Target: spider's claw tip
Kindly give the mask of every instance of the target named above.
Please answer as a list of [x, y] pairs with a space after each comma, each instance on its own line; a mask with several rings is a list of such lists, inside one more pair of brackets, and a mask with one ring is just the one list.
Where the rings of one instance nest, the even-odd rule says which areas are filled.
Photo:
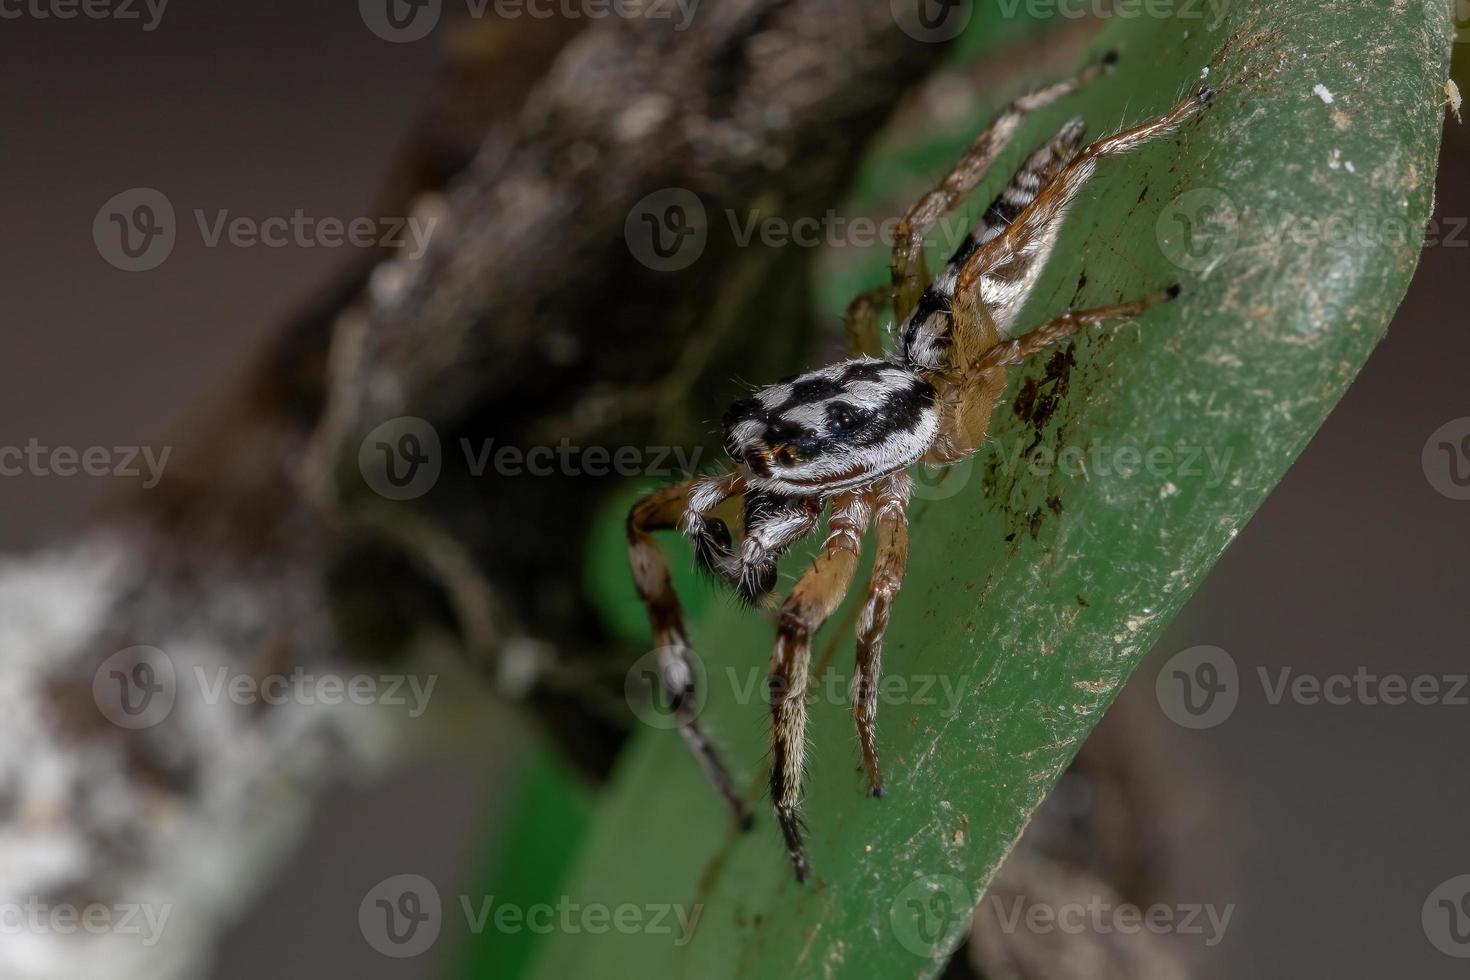
[[1165, 294], [1166, 300], [1172, 301], [1178, 298], [1182, 293], [1182, 286], [1176, 282], [1165, 289]]
[[1196, 97], [1201, 104], [1209, 104], [1215, 98], [1217, 91], [1215, 88], [1206, 86], [1200, 89]]
[[810, 867], [804, 856], [800, 855], [793, 855], [793, 864], [795, 877], [798, 884], [804, 884], [810, 879]]
[[754, 826], [755, 821], [754, 816], [750, 811], [742, 810], [737, 815], [737, 823], [738, 827], [741, 832], [749, 832]]
[[1105, 67], [1111, 67], [1117, 64], [1119, 60], [1119, 52], [1115, 49], [1111, 49], [1103, 55], [1099, 63]]
[[872, 799], [882, 799], [886, 794], [886, 784], [880, 783], [872, 787], [871, 792]]

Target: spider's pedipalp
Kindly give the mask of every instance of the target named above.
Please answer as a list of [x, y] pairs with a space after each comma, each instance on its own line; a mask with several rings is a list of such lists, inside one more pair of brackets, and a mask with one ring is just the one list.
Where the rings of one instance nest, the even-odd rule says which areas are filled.
[[912, 464], [926, 452], [936, 430], [935, 390], [929, 382], [901, 366], [871, 358], [858, 358], [806, 374], [766, 388], [732, 405], [724, 420], [725, 445], [733, 460], [748, 473], [749, 485], [778, 495], [827, 497], [866, 484]]

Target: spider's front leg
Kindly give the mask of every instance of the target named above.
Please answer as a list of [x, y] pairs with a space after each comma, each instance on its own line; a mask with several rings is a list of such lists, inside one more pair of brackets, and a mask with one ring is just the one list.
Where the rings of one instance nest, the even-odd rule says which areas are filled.
[[[672, 529], [684, 520], [689, 509], [690, 493], [710, 483], [706, 480], [691, 480], [655, 491], [638, 501], [630, 511], [627, 523], [629, 558], [638, 594], [647, 611], [656, 644], [660, 684], [679, 724], [680, 734], [716, 791], [727, 803], [742, 829], [753, 823], [749, 810], [739, 795], [731, 777], [695, 716], [698, 694], [688, 656], [691, 649], [686, 636], [680, 604], [673, 587], [667, 563], [651, 532]], [[742, 487], [734, 476], [723, 478], [720, 487], [731, 495]]]
[[808, 683], [811, 637], [843, 600], [859, 560], [861, 541], [869, 523], [871, 504], [865, 491], [854, 491], [835, 496], [828, 525], [829, 531], [820, 554], [794, 587], [780, 612], [777, 641], [773, 653], [769, 681], [772, 716], [772, 745], [771, 796], [797, 880], [804, 882], [811, 872], [804, 850], [798, 810], [801, 799], [806, 731], [806, 696]]
[[901, 472], [887, 478], [878, 486], [874, 499], [877, 549], [865, 604], [858, 621], [857, 632], [856, 672], [852, 696], [854, 721], [872, 794], [876, 798], [884, 796], [885, 786], [879, 769], [875, 729], [883, 636], [888, 625], [892, 604], [900, 589], [906, 567], [908, 548], [906, 509], [911, 494], [911, 482], [906, 473]]

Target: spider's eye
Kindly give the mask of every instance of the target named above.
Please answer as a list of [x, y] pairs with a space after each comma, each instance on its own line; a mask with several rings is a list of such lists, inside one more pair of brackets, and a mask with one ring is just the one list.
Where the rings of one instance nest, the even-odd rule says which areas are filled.
[[862, 427], [872, 418], [872, 411], [838, 401], [830, 405], [827, 410], [827, 418], [830, 433], [838, 435], [848, 434]]
[[794, 464], [797, 459], [794, 447], [788, 444], [780, 447], [775, 453], [775, 457], [777, 462], [784, 466], [790, 466]]

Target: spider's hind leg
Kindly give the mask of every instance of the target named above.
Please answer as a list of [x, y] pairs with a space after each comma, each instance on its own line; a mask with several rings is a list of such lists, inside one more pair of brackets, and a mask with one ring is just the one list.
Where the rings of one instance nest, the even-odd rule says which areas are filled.
[[1030, 356], [1086, 327], [1098, 325], [1105, 322], [1139, 315], [1180, 295], [1180, 286], [1174, 285], [1132, 301], [1082, 310], [1069, 310], [1014, 340], [999, 344], [986, 353], [975, 366], [983, 371], [1002, 366], [1018, 364]]
[[891, 262], [892, 283], [897, 321], [902, 323], [914, 309], [929, 280], [923, 254], [924, 238], [931, 226], [954, 207], [982, 178], [1012, 139], [1026, 115], [1076, 91], [1107, 69], [1117, 58], [1111, 53], [1071, 78], [1022, 96], [1006, 106], [976, 138], [969, 149], [935, 188], [913, 204], [898, 226]]
[[653, 492], [637, 502], [630, 511], [627, 523], [629, 558], [637, 591], [647, 611], [656, 644], [659, 679], [670, 710], [679, 723], [680, 734], [716, 791], [726, 801], [741, 828], [748, 828], [754, 822], [730, 775], [696, 718], [697, 694], [694, 672], [689, 663], [690, 646], [686, 636], [680, 604], [672, 586], [667, 562], [651, 532], [675, 528], [688, 508], [691, 491], [705, 481], [691, 480]]

